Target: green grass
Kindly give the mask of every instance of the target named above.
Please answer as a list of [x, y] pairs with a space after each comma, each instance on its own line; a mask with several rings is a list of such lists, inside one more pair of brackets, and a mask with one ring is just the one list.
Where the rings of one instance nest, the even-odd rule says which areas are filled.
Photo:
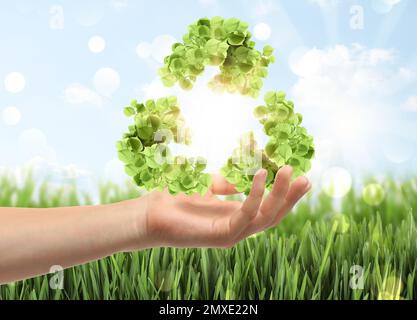
[[[383, 184], [386, 194], [384, 202], [377, 207], [371, 207], [361, 199], [361, 195], [350, 192], [336, 211], [330, 199], [323, 194], [305, 199], [298, 207], [295, 213], [287, 217], [283, 223], [275, 229], [251, 238], [228, 250], [193, 250], [155, 249], [132, 254], [118, 254], [105, 259], [65, 271], [64, 290], [53, 290], [49, 288], [50, 275], [16, 283], [0, 286], [0, 299], [368, 299], [389, 298], [417, 299], [417, 236], [416, 225], [417, 193], [417, 179], [411, 179], [400, 184], [388, 179]], [[79, 195], [75, 187], [53, 190], [45, 183], [38, 189], [29, 178], [19, 189], [11, 178], [0, 178], [0, 206], [46, 207], [90, 204], [92, 200], [88, 195]], [[138, 193], [134, 187], [121, 188], [110, 183], [100, 186], [101, 203], [109, 203], [135, 197]], [[349, 284], [352, 276], [350, 272], [352, 265], [364, 266], [364, 290], [352, 290]], [[335, 212], [342, 212], [345, 218], [335, 217]]]

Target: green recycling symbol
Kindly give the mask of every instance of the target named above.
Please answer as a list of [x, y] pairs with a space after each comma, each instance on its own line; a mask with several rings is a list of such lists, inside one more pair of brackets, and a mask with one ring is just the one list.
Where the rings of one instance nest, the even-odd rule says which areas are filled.
[[[164, 86], [171, 87], [177, 84], [184, 90], [192, 90], [198, 76], [202, 75], [208, 66], [215, 66], [219, 68], [219, 72], [208, 84], [212, 91], [234, 93], [257, 98], [263, 87], [263, 81], [268, 75], [268, 66], [275, 61], [272, 46], [265, 46], [262, 52], [257, 50], [251, 34], [248, 30], [248, 24], [235, 18], [227, 19], [219, 17], [201, 19], [188, 27], [188, 33], [183, 38], [183, 42], [174, 44], [172, 48], [172, 54], [165, 58], [164, 65], [158, 72]], [[190, 158], [173, 154], [170, 149], [170, 143], [190, 145], [192, 141], [192, 135], [183, 118], [178, 100], [174, 95], [141, 103], [135, 100], [123, 110], [126, 116], [133, 118], [134, 122], [117, 145], [119, 159], [124, 163], [126, 173], [133, 178], [136, 184], [149, 190], [167, 190], [174, 195], [182, 193], [189, 195], [197, 193], [204, 195], [211, 185], [211, 174], [205, 172], [207, 163], [202, 157]], [[302, 115], [294, 112], [294, 103], [286, 99], [286, 93], [273, 91], [265, 94], [264, 105], [254, 108], [254, 114], [263, 126], [265, 134], [270, 138], [263, 151], [259, 148], [252, 133], [244, 134], [239, 145], [221, 170], [221, 174], [241, 192], [249, 194], [254, 174], [261, 168], [268, 170], [267, 187], [271, 187], [278, 170], [285, 165], [292, 165], [296, 177], [302, 175], [310, 170], [315, 151], [313, 138], [302, 125]]]

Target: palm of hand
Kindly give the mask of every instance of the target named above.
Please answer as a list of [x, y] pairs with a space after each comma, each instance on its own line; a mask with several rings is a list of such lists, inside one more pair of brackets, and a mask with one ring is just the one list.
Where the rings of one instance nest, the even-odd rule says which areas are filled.
[[264, 200], [266, 173], [265, 169], [260, 171], [255, 175], [251, 192], [244, 202], [234, 201], [223, 201], [217, 198], [217, 195], [229, 195], [237, 193], [233, 186], [226, 182], [224, 178], [216, 176], [210, 192], [203, 197], [198, 195], [192, 196], [179, 195], [175, 197], [166, 192], [155, 192], [148, 195], [148, 208], [146, 212], [147, 232], [157, 239], [162, 246], [185, 247], [214, 247], [227, 248], [253, 234], [277, 225], [282, 219], [309, 190], [311, 186], [308, 180], [304, 177], [299, 178], [291, 184], [292, 168], [284, 167], [279, 172], [271, 192]]

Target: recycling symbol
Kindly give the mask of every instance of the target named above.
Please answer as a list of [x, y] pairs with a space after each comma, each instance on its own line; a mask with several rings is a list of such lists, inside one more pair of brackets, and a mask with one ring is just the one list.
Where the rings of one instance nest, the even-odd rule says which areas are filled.
[[[218, 67], [219, 73], [212, 78], [208, 85], [214, 92], [225, 92], [244, 95], [256, 99], [260, 94], [263, 87], [263, 81], [268, 75], [268, 66], [275, 61], [272, 46], [264, 46], [262, 53], [256, 49], [248, 24], [235, 18], [225, 19], [221, 17], [202, 18], [188, 27], [188, 33], [183, 37], [183, 41], [173, 45], [171, 54], [164, 59], [164, 66], [158, 71], [164, 86], [171, 87], [177, 84], [184, 90], [191, 91], [197, 79], [210, 66]], [[180, 105], [175, 95], [154, 100], [149, 100], [143, 103], [134, 100], [124, 111], [126, 116], [130, 117], [135, 121], [117, 144], [118, 158], [124, 163], [126, 173], [133, 178], [136, 184], [148, 190], [167, 190], [174, 195], [182, 193], [189, 195], [197, 193], [204, 195], [209, 189], [212, 182], [210, 173], [205, 172], [208, 163], [201, 157], [189, 158], [173, 154], [170, 143], [190, 145], [192, 141], [192, 135], [181, 113]], [[237, 148], [231, 152], [231, 156], [221, 170], [221, 174], [240, 192], [248, 194], [256, 171], [263, 168], [268, 171], [267, 188], [271, 187], [279, 169], [285, 165], [292, 165], [295, 176], [300, 176], [310, 170], [315, 151], [313, 138], [302, 125], [303, 117], [294, 111], [294, 102], [287, 100], [284, 92], [273, 91], [265, 94], [264, 105], [254, 108], [254, 114], [263, 126], [265, 134], [270, 138], [263, 150], [258, 147], [253, 133], [244, 134]]]

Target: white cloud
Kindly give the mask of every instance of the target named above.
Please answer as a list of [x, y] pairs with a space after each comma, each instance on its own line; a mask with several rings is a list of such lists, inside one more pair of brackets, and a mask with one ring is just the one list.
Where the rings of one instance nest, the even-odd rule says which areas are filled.
[[142, 42], [138, 44], [136, 48], [136, 52], [139, 57], [145, 59], [150, 58], [152, 53], [152, 45], [149, 43], [146, 42]]
[[404, 105], [404, 108], [406, 111], [417, 112], [417, 96], [410, 96], [406, 101]]
[[111, 96], [119, 89], [121, 80], [118, 72], [111, 68], [105, 67], [107, 68], [101, 68], [95, 72], [93, 79], [94, 90], [91, 89], [84, 85], [77, 83], [72, 84], [67, 86], [64, 91], [64, 99], [69, 103], [75, 105], [88, 105], [94, 107], [102, 107]]
[[15, 72], [10, 72], [5, 78], [4, 83], [6, 90], [12, 93], [19, 93], [25, 89], [26, 83], [25, 77], [21, 73]]
[[199, 3], [204, 6], [207, 7], [216, 6], [218, 5], [218, 1], [216, 0], [199, 0]]
[[77, 165], [73, 164], [64, 165], [60, 164], [55, 161], [48, 161], [47, 159], [37, 156], [28, 161], [25, 167], [30, 169], [41, 179], [49, 179], [61, 180], [62, 182], [69, 181], [77, 180], [91, 176], [91, 174], [88, 170], [80, 169]]
[[152, 99], [156, 99], [167, 96], [172, 95], [177, 95], [181, 93], [179, 90], [171, 89], [173, 88], [168, 88], [162, 84], [159, 78], [157, 78], [153, 80], [153, 81], [142, 86], [137, 89], [136, 92], [139, 96], [143, 97], [144, 100]]
[[103, 52], [106, 46], [106, 41], [100, 36], [94, 36], [89, 39], [88, 46], [91, 52], [95, 53], [99, 53]]
[[401, 0], [372, 0], [372, 8], [378, 13], [382, 14], [386, 14], [392, 11], [393, 8], [399, 4], [400, 4]]
[[140, 58], [146, 59], [150, 59], [155, 63], [162, 64], [165, 57], [171, 54], [172, 50], [172, 45], [178, 41], [171, 35], [160, 35], [155, 38], [152, 43], [144, 42], [139, 43], [136, 48], [136, 52]]
[[70, 85], [65, 88], [64, 93], [64, 98], [68, 103], [76, 105], [88, 105], [94, 107], [100, 107], [104, 105], [105, 99], [96, 92], [80, 84], [76, 83]]
[[54, 149], [49, 145], [48, 140], [45, 134], [39, 129], [35, 128], [31, 128], [23, 131], [19, 137], [19, 143], [20, 149], [25, 159], [29, 160], [33, 158], [40, 157], [45, 159], [49, 161], [56, 161], [56, 155]]
[[378, 97], [392, 93], [395, 89], [414, 78], [412, 72], [403, 67], [399, 67], [394, 64], [396, 58], [394, 50], [384, 49], [370, 49], [357, 45], [349, 46], [337, 45], [326, 49], [317, 49], [305, 50], [289, 61], [292, 71], [300, 77], [293, 89], [294, 93], [301, 103], [308, 105], [325, 106], [333, 107], [335, 101], [357, 98], [374, 95]]
[[104, 11], [105, 7], [103, 6], [98, 5], [95, 1], [85, 1], [85, 3], [81, 6], [77, 8], [76, 15], [75, 17], [77, 21], [81, 26], [86, 27], [91, 27], [97, 25], [103, 19], [105, 14]]
[[255, 15], [259, 17], [268, 15], [278, 10], [276, 3], [272, 0], [259, 0], [256, 5], [254, 11]]
[[2, 119], [5, 124], [9, 126], [14, 126], [18, 124], [20, 122], [21, 118], [21, 113], [18, 108], [17, 108], [13, 106], [9, 106], [11, 107], [6, 107], [2, 112]]
[[317, 5], [321, 8], [323, 9], [326, 8], [334, 7], [338, 4], [339, 0], [309, 0], [310, 3]]
[[400, 3], [402, 1], [400, 0], [378, 0], [388, 5], [394, 6]]
[[129, 1], [127, 0], [110, 0], [110, 6], [118, 10], [123, 9], [128, 7]]
[[402, 164], [408, 162], [415, 154], [415, 143], [409, 140], [409, 137], [397, 136], [395, 135], [391, 137], [386, 137], [384, 140], [383, 149], [383, 153], [386, 159], [395, 164]]
[[261, 41], [265, 41], [269, 39], [272, 33], [271, 27], [268, 24], [264, 23], [258, 23], [254, 28], [254, 34], [255, 38]]
[[[59, 188], [63, 188], [68, 187], [76, 183], [77, 187], [90, 192], [94, 192], [92, 180], [92, 172], [80, 168], [74, 164], [64, 165], [60, 164], [55, 161], [51, 161], [40, 156], [37, 156], [32, 158], [20, 166], [12, 167], [0, 167], [0, 176], [6, 176], [12, 178], [16, 183], [19, 188], [24, 187], [26, 179], [30, 176], [33, 181], [39, 186], [44, 183], [48, 184], [47, 192], [53, 190], [54, 187]], [[38, 200], [37, 192], [39, 191], [39, 188], [35, 188], [34, 196], [33, 200]]]
[[125, 182], [130, 178], [126, 175], [124, 167], [125, 169], [125, 167], [124, 163], [117, 159], [112, 159], [105, 164], [104, 173], [104, 178], [106, 181], [110, 181], [116, 183], [121, 183]]
[[[395, 101], [398, 93], [416, 79], [414, 72], [399, 64], [395, 50], [379, 48], [367, 48], [356, 44], [351, 46], [337, 45], [322, 49], [315, 48], [311, 49], [302, 48], [294, 52], [289, 61], [291, 70], [298, 76], [298, 80], [292, 88], [291, 97], [296, 102], [297, 108], [305, 117], [306, 121], [315, 130], [314, 134], [316, 138], [326, 137], [331, 139], [337, 151], [334, 159], [344, 159], [354, 165], [364, 168], [381, 159], [375, 159], [383, 149], [383, 142], [386, 136], [397, 134], [407, 136], [406, 128], [398, 127], [402, 115], [401, 110]], [[321, 162], [321, 156], [318, 152], [317, 159]]]
[[119, 73], [115, 70], [111, 68], [105, 67], [107, 68], [102, 68], [97, 71], [94, 76], [93, 82], [94, 86], [98, 93], [106, 97], [110, 97], [119, 89], [120, 83], [120, 78]]

